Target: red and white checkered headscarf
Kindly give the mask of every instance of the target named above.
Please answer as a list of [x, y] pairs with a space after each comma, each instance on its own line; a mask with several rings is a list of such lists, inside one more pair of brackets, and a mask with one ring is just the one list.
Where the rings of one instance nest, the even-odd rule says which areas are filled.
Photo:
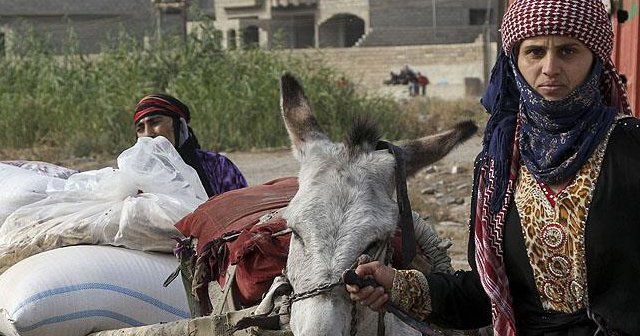
[[520, 93], [516, 89], [512, 69], [509, 65], [509, 59], [518, 44], [528, 38], [556, 35], [574, 38], [588, 47], [602, 63], [602, 73], [600, 86], [604, 105], [615, 107], [619, 113], [631, 114], [626, 92], [611, 58], [613, 43], [613, 33], [612, 26], [601, 0], [516, 0], [505, 14], [501, 29], [504, 53], [499, 56], [493, 71], [491, 80], [482, 102], [491, 115], [486, 128], [481, 165], [476, 190], [477, 201], [474, 216], [475, 261], [482, 284], [491, 301], [492, 308], [494, 335], [513, 336], [517, 334], [512, 300], [504, 263], [502, 241], [506, 216], [513, 192], [519, 159], [516, 131], [516, 118]]
[[611, 21], [601, 0], [516, 0], [509, 8], [503, 19], [501, 30], [504, 51], [506, 55], [510, 55], [514, 47], [526, 38], [551, 35], [558, 35], [574, 38], [581, 42], [591, 50], [602, 62], [604, 69], [603, 84], [602, 89], [607, 105], [618, 107], [620, 113], [631, 114], [627, 94], [618, 72], [611, 59], [611, 55], [614, 43], [614, 36]]

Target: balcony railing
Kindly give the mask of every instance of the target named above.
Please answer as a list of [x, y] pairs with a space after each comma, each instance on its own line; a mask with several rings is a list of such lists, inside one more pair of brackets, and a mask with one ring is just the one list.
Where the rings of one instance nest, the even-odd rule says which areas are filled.
[[271, 0], [271, 6], [274, 7], [302, 6], [317, 5], [318, 1], [319, 0]]
[[218, 0], [220, 6], [221, 6], [228, 9], [240, 8], [244, 8], [257, 7], [262, 5], [263, 4], [263, 0]]

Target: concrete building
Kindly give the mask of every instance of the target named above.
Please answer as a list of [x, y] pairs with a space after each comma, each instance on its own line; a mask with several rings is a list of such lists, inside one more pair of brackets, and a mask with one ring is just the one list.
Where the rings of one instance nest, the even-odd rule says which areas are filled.
[[121, 28], [140, 41], [175, 34], [183, 34], [189, 29], [197, 29], [199, 18], [209, 18], [220, 34], [223, 47], [231, 49], [252, 45], [268, 48], [279, 47], [302, 53], [319, 52], [322, 60], [342, 71], [353, 81], [368, 91], [379, 91], [399, 96], [408, 94], [406, 88], [385, 86], [383, 82], [392, 70], [397, 72], [405, 64], [426, 74], [432, 82], [428, 91], [429, 96], [456, 99], [467, 96], [476, 96], [486, 81], [489, 69], [495, 57], [496, 20], [499, 0], [405, 0], [401, 1], [381, 0], [187, 0], [190, 18], [186, 16], [183, 0], [0, 0], [0, 55], [12, 47], [12, 38], [25, 22], [37, 31], [50, 34], [53, 45], [61, 45], [67, 38], [69, 26], [74, 29], [83, 52], [97, 53], [110, 35], [115, 35]]
[[[122, 29], [135, 38], [140, 39], [186, 33], [186, 21], [196, 19], [187, 17], [183, 9], [185, 3], [207, 17], [215, 17], [214, 26], [222, 32], [223, 46], [230, 48], [253, 44], [267, 48], [277, 46], [286, 48], [374, 46], [393, 46], [462, 43], [472, 42], [488, 27], [491, 32], [496, 32], [494, 9], [497, 0], [405, 0], [401, 1], [379, 0], [19, 0], [0, 0], [0, 53], [11, 48], [12, 38], [22, 27], [29, 26], [38, 32], [49, 34], [54, 45], [59, 45], [68, 38], [69, 27], [74, 29], [83, 52], [98, 53], [101, 45]], [[490, 20], [489, 26], [485, 25], [486, 18]]]
[[401, 1], [379, 0], [215, 0], [213, 4], [215, 15], [215, 27], [223, 32], [223, 45], [231, 49], [244, 44], [253, 44], [265, 47], [280, 46], [286, 48], [375, 46], [395, 46], [437, 44], [468, 43], [472, 42], [487, 29], [495, 40], [497, 31], [496, 18], [497, 0], [405, 0]]
[[82, 51], [89, 53], [96, 53], [100, 51], [100, 46], [108, 41], [109, 36], [115, 36], [121, 29], [141, 41], [146, 37], [153, 38], [158, 32], [156, 28], [159, 21], [162, 34], [179, 34], [184, 24], [183, 11], [177, 6], [159, 9], [152, 1], [162, 2], [166, 0], [0, 0], [0, 56], [11, 50], [13, 39], [21, 29], [32, 29], [41, 34], [48, 34], [54, 47], [62, 45], [68, 38], [70, 27], [75, 32]]

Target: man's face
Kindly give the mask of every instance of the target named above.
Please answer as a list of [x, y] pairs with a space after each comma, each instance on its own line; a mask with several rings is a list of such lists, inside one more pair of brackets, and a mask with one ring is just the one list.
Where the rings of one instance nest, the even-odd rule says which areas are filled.
[[157, 136], [163, 136], [166, 138], [175, 146], [175, 137], [172, 118], [164, 115], [153, 115], [142, 118], [135, 126], [136, 128], [136, 135], [138, 138], [143, 137], [150, 137], [154, 138]]

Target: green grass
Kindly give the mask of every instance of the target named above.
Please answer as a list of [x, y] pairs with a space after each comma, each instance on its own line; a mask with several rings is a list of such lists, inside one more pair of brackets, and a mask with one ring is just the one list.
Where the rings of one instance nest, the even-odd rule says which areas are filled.
[[[409, 138], [426, 133], [434, 123], [434, 111], [449, 103], [432, 101], [403, 106], [389, 98], [369, 96], [350, 87], [342, 89], [335, 84], [341, 75], [322, 63], [294, 58], [286, 53], [256, 49], [229, 51], [222, 50], [213, 30], [205, 25], [202, 35], [190, 35], [185, 42], [176, 39], [146, 47], [123, 32], [114, 37], [98, 56], [81, 55], [72, 33], [60, 53], [53, 53], [54, 47], [43, 37], [26, 29], [17, 39], [12, 54], [0, 61], [0, 142], [4, 150], [40, 147], [53, 148], [68, 156], [88, 156], [96, 154], [117, 154], [134, 143], [134, 133], [132, 123], [133, 108], [140, 97], [153, 92], [165, 92], [177, 97], [191, 107], [192, 125], [203, 147], [224, 151], [261, 149], [286, 146], [289, 142], [279, 111], [278, 79], [285, 72], [290, 72], [300, 79], [312, 103], [320, 123], [331, 138], [340, 139], [356, 115], [368, 114], [378, 122], [386, 139]], [[445, 108], [455, 115], [456, 106]]]

